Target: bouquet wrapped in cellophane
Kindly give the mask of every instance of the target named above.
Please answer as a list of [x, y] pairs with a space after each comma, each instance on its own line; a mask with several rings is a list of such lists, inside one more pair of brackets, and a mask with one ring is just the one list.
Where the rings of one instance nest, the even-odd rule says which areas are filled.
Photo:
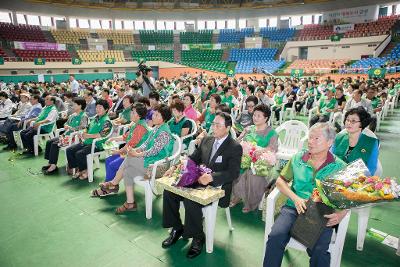
[[385, 178], [383, 179], [377, 176], [371, 176], [362, 160], [360, 159], [350, 164], [344, 169], [330, 177], [322, 181], [318, 180], [316, 182], [317, 187], [314, 191], [314, 196], [319, 195], [321, 201], [327, 205], [336, 209], [346, 209], [361, 206], [366, 204], [382, 202], [383, 201], [392, 201], [400, 199], [400, 186], [394, 178]]
[[172, 176], [176, 177], [176, 181], [174, 185], [177, 187], [189, 187], [193, 185], [198, 181], [199, 177], [205, 173], [210, 174], [212, 173], [211, 169], [208, 168], [204, 165], [197, 165], [194, 161], [189, 158], [186, 159], [188, 160], [181, 160], [181, 162], [177, 165], [175, 170], [173, 174], [170, 176]]
[[244, 170], [250, 169], [254, 175], [261, 176], [268, 176], [273, 168], [276, 162], [276, 154], [268, 151], [261, 153], [262, 154], [256, 152], [262, 148], [258, 147], [255, 143], [243, 141], [241, 143], [243, 149], [243, 153], [241, 161], [241, 169]]

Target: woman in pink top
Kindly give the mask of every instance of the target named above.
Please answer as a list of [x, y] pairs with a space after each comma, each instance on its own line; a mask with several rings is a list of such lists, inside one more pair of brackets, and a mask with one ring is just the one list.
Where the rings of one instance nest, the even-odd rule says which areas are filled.
[[192, 106], [195, 101], [195, 97], [190, 93], [186, 93], [184, 96], [183, 100], [185, 108], [184, 113], [184, 114], [186, 117], [195, 121], [197, 121], [198, 117], [197, 111]]

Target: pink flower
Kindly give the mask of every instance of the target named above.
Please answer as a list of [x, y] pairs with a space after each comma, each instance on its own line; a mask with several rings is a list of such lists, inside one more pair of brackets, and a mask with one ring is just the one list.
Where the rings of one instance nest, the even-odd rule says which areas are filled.
[[369, 183], [374, 183], [374, 179], [372, 178], [367, 178], [366, 182]]
[[389, 178], [385, 178], [383, 181], [383, 183], [388, 184], [390, 185], [391, 183], [391, 179]]
[[378, 182], [379, 183], [376, 183], [374, 188], [376, 189], [374, 190], [379, 190], [383, 188], [383, 183], [382, 182]]
[[271, 152], [267, 151], [269, 152], [265, 152], [261, 154], [260, 159], [261, 160], [262, 160], [266, 161], [268, 165], [273, 166], [275, 165], [277, 160], [276, 155], [275, 153]]
[[353, 182], [347, 181], [343, 183], [345, 184], [344, 185], [345, 187], [349, 187], [352, 183]]

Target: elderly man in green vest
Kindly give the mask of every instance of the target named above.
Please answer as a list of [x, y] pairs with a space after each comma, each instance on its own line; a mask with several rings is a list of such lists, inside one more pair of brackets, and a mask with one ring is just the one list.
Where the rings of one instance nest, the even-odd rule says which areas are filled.
[[[283, 169], [276, 183], [277, 188], [286, 196], [289, 198], [286, 204], [282, 208], [279, 215], [274, 224], [268, 237], [263, 267], [277, 267], [281, 266], [283, 256], [285, 248], [291, 237], [290, 231], [298, 215], [305, 212], [306, 208], [306, 202], [310, 197], [315, 186], [315, 181], [324, 179], [346, 166], [344, 162], [329, 151], [335, 139], [335, 129], [326, 123], [317, 123], [310, 128], [308, 144], [308, 150], [296, 153]], [[307, 249], [310, 259], [310, 266], [330, 266], [330, 254], [328, 251], [333, 231], [332, 227], [340, 223], [347, 213], [346, 210], [324, 216], [329, 219], [313, 249]]]
[[[22, 154], [30, 155], [34, 155], [34, 145], [33, 138], [37, 133], [40, 125], [40, 133], [47, 133], [51, 132], [56, 121], [58, 116], [57, 110], [55, 106], [56, 98], [52, 96], [48, 95], [45, 99], [45, 106], [40, 113], [36, 119], [31, 119], [27, 125], [32, 121], [34, 122], [33, 126], [21, 131], [20, 136], [21, 134], [21, 140], [25, 149], [26, 149]], [[42, 150], [39, 146], [39, 152]]]

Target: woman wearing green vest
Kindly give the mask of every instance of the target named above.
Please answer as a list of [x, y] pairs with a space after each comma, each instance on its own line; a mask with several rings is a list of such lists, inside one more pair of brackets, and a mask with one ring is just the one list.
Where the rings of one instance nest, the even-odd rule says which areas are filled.
[[228, 86], [227, 86], [223, 88], [224, 95], [222, 97], [222, 104], [225, 104], [231, 109], [238, 105], [239, 104], [236, 99], [232, 94], [232, 87]]
[[376, 137], [370, 130], [365, 128], [370, 124], [371, 116], [363, 107], [359, 107], [348, 110], [345, 115], [345, 129], [336, 136], [334, 144], [331, 150], [333, 153], [347, 163], [354, 161], [361, 158], [368, 168], [371, 174], [374, 175], [378, 167], [379, 147], [379, 141]]
[[96, 142], [96, 146], [95, 151], [99, 151], [103, 150], [103, 145], [107, 140], [104, 138], [107, 136], [111, 133], [112, 129], [112, 124], [109, 118], [107, 113], [109, 109], [109, 105], [107, 101], [102, 99], [96, 101], [96, 116], [90, 123], [87, 129], [82, 135], [83, 142], [78, 144], [73, 145], [67, 148], [66, 153], [68, 164], [68, 173], [71, 174], [73, 173], [73, 169], [75, 169], [75, 173], [74, 178], [78, 178], [84, 180], [88, 178], [87, 171], [87, 165], [86, 156], [91, 153], [91, 149], [94, 138], [103, 138], [101, 141]]
[[111, 141], [125, 141], [126, 143], [121, 149], [113, 151], [112, 155], [106, 159], [106, 175], [105, 182], [100, 184], [100, 188], [92, 191], [92, 197], [97, 197], [104, 196], [117, 193], [119, 190], [119, 184], [123, 177], [122, 173], [117, 173], [120, 167], [130, 149], [139, 147], [146, 141], [148, 137], [151, 130], [147, 125], [145, 118], [147, 114], [147, 110], [146, 106], [142, 103], [138, 103], [134, 104], [131, 110], [131, 115], [130, 119], [132, 123], [128, 132], [122, 136], [115, 137], [108, 139]]
[[327, 89], [326, 94], [326, 96], [321, 98], [318, 103], [317, 108], [316, 115], [310, 119], [310, 126], [314, 125], [317, 122], [326, 122], [330, 120], [330, 116], [334, 113], [335, 109], [337, 106], [337, 101], [335, 97], [335, 89]]
[[123, 103], [123, 109], [118, 118], [117, 118], [112, 121], [113, 125], [119, 126], [117, 125], [122, 125], [130, 123], [131, 109], [133, 102], [134, 104], [134, 99], [132, 96], [128, 95], [124, 97], [123, 100], [122, 105]]
[[207, 132], [210, 130], [211, 126], [217, 112], [216, 111], [221, 102], [221, 98], [220, 95], [216, 94], [213, 94], [210, 96], [209, 105], [202, 114], [199, 118], [199, 121], [202, 125], [203, 129]]
[[[86, 101], [82, 98], [74, 98], [73, 101], [73, 109], [74, 113], [70, 115], [64, 126], [65, 131], [63, 136], [70, 136], [73, 132], [85, 129], [88, 124], [88, 118], [84, 110], [86, 106]], [[42, 167], [43, 172], [45, 175], [49, 175], [55, 173], [58, 169], [57, 165], [59, 152], [59, 147], [60, 139], [61, 138], [57, 137], [46, 142], [45, 154], [44, 158], [48, 161], [48, 165]]]
[[272, 110], [275, 114], [275, 118], [278, 122], [279, 121], [280, 115], [281, 110], [283, 109], [284, 105], [287, 101], [284, 89], [284, 87], [282, 84], [278, 84], [276, 88], [276, 92], [274, 96], [274, 105], [272, 106]]
[[[183, 113], [185, 109], [184, 103], [180, 100], [176, 100], [175, 103], [170, 106], [173, 116], [169, 122], [168, 123], [170, 129], [172, 133], [177, 135], [181, 137], [183, 137], [187, 135], [191, 132], [192, 124], [184, 115], [184, 113]], [[187, 147], [192, 139], [190, 138], [186, 138], [183, 143]]]
[[[237, 139], [240, 140], [256, 143], [260, 148], [256, 153], [261, 154], [265, 152], [272, 153], [276, 153], [278, 149], [278, 136], [274, 129], [267, 124], [268, 120], [271, 115], [271, 111], [267, 105], [259, 104], [254, 109], [253, 119], [254, 125], [247, 127]], [[271, 179], [270, 177], [262, 177], [253, 174], [251, 170], [245, 170], [234, 183], [233, 188], [233, 194], [231, 204], [233, 207], [243, 199], [244, 205], [242, 211], [246, 213], [257, 208], [262, 198]]]
[[[127, 156], [116, 174], [124, 177], [124, 181], [127, 200], [123, 205], [116, 209], [116, 214], [121, 214], [127, 211], [135, 211], [137, 208], [134, 198], [134, 193], [133, 189], [134, 179], [137, 176], [145, 176], [147, 168], [151, 167], [152, 164], [159, 160], [164, 159], [172, 155], [174, 142], [171, 132], [167, 123], [171, 118], [171, 111], [167, 105], [162, 104], [154, 108], [152, 120], [154, 124], [154, 127], [146, 141], [138, 148], [130, 150]], [[162, 166], [167, 170], [168, 166]]]

